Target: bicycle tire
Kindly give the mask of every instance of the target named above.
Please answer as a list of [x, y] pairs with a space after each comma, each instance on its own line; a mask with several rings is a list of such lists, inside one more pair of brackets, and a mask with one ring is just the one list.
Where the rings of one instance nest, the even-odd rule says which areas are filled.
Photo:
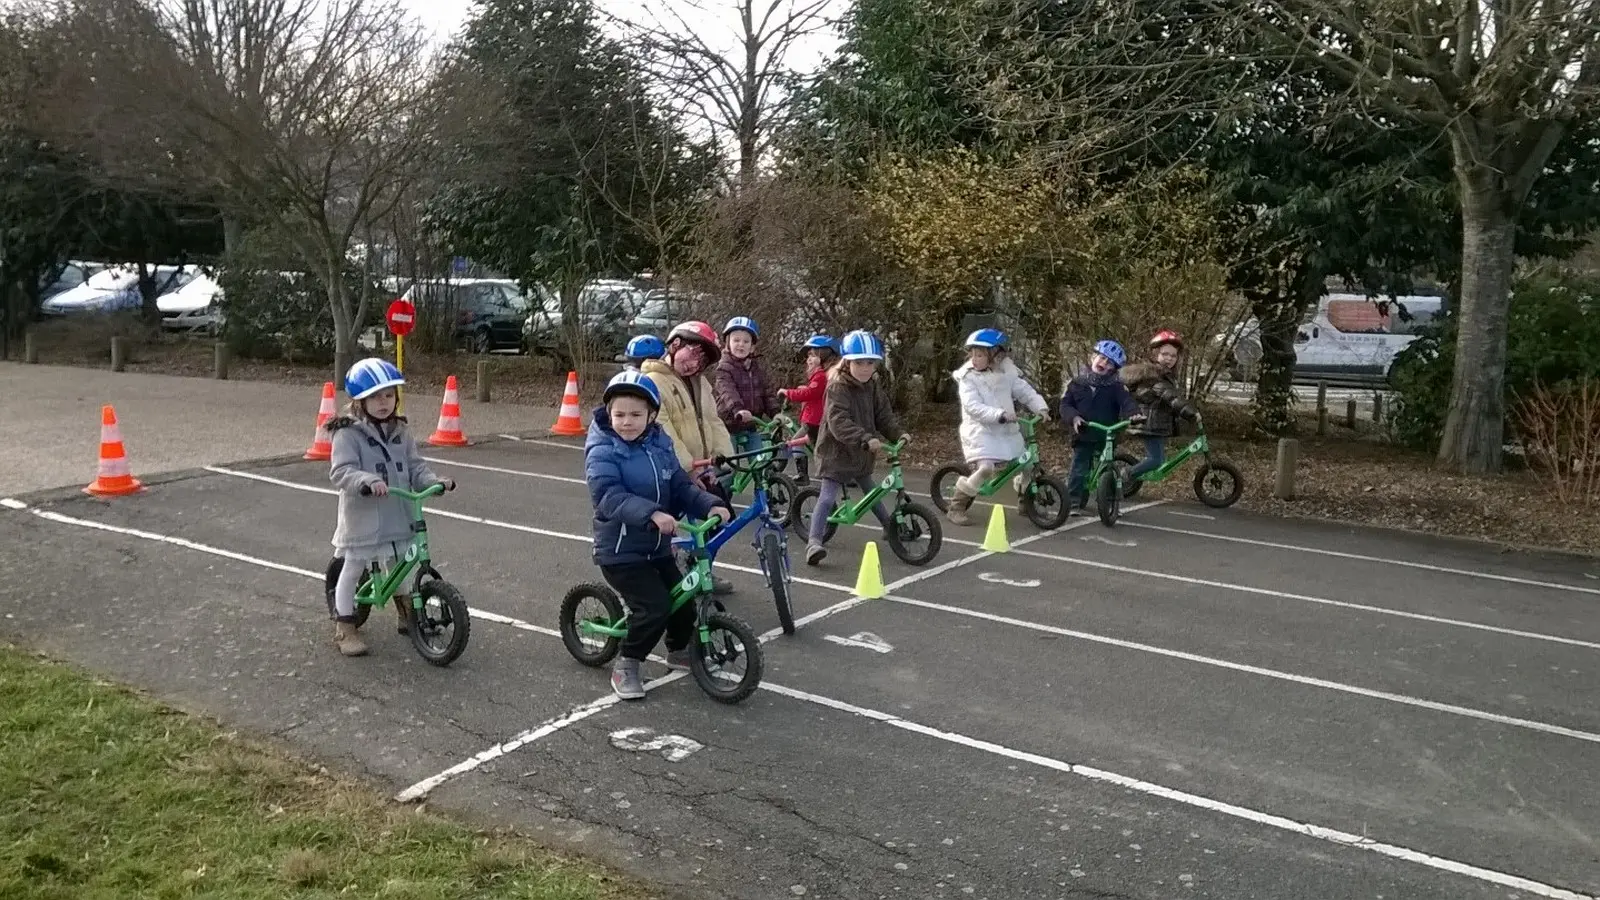
[[614, 622], [624, 617], [624, 609], [621, 600], [609, 586], [597, 583], [584, 583], [571, 588], [563, 598], [559, 609], [558, 628], [567, 651], [581, 664], [592, 667], [602, 666], [611, 661], [620, 650], [620, 639], [607, 635], [598, 649], [592, 649], [584, 642], [597, 640], [596, 636], [583, 634], [578, 631], [577, 608], [584, 599], [596, 599], [605, 607], [607, 616]]
[[[1208, 507], [1220, 509], [1230, 507], [1240, 499], [1244, 490], [1244, 480], [1242, 474], [1236, 466], [1224, 460], [1209, 460], [1197, 470], [1193, 484], [1197, 498]], [[1204, 488], [1206, 477], [1213, 472], [1221, 472], [1232, 478], [1232, 487], [1229, 492], [1219, 497], [1209, 496]]]
[[726, 612], [714, 612], [704, 621], [711, 631], [723, 630], [734, 634], [743, 646], [748, 663], [745, 673], [736, 683], [719, 677], [708, 669], [706, 657], [707, 652], [724, 653], [722, 649], [709, 648], [700, 642], [698, 629], [694, 641], [695, 650], [691, 662], [691, 672], [696, 682], [711, 699], [724, 704], [736, 704], [748, 698], [759, 687], [763, 666], [763, 656], [760, 644], [753, 630], [740, 619]]
[[782, 632], [786, 635], [794, 635], [796, 630], [789, 587], [790, 583], [786, 550], [779, 534], [768, 530], [763, 533], [759, 550], [760, 560], [772, 593]]
[[[423, 603], [412, 611], [409, 633], [414, 648], [425, 661], [437, 667], [447, 667], [463, 654], [470, 640], [471, 622], [470, 609], [458, 589], [444, 581], [436, 579], [423, 582], [418, 595]], [[441, 649], [429, 644], [425, 633], [437, 624], [446, 624], [452, 627], [449, 639]], [[429, 598], [437, 598], [442, 611], [449, 621], [427, 617], [428, 602]]]
[[[1024, 516], [1037, 527], [1047, 531], [1062, 527], [1069, 518], [1072, 504], [1068, 498], [1065, 484], [1056, 476], [1040, 472], [1032, 477], [1030, 487], [1019, 500], [1019, 506]], [[1041, 512], [1035, 498], [1040, 492], [1041, 486], [1056, 495], [1055, 513], [1046, 515]]]
[[929, 487], [930, 499], [941, 513], [947, 512], [949, 507], [949, 501], [944, 492], [944, 480], [953, 475], [957, 478], [967, 477], [972, 472], [969, 464], [950, 464], [937, 469], [930, 478]]
[[[1122, 495], [1124, 499], [1130, 499], [1137, 495], [1145, 482], [1140, 479], [1129, 477], [1123, 485], [1123, 491]], [[1130, 453], [1124, 451], [1116, 453], [1115, 460], [1130, 468], [1138, 464], [1141, 460]]]
[[1098, 515], [1102, 523], [1108, 527], [1115, 526], [1120, 516], [1121, 491], [1118, 476], [1113, 467], [1108, 469], [1102, 476], [1096, 486], [1096, 502]]
[[[816, 500], [820, 497], [820, 487], [813, 485], [803, 488], [798, 488], [790, 505], [788, 520], [791, 527], [800, 538], [809, 541], [810, 510], [814, 508]], [[831, 522], [826, 525], [823, 542], [831, 541], [837, 530], [837, 525]]]
[[791, 477], [777, 473], [770, 473], [767, 488], [767, 501], [770, 515], [775, 521], [786, 522], [796, 493], [799, 489]]
[[[907, 500], [895, 508], [895, 519], [886, 531], [885, 536], [892, 552], [906, 564], [919, 567], [926, 565], [936, 557], [942, 545], [942, 530], [937, 513], [915, 501]], [[903, 542], [899, 529], [900, 518], [919, 518], [921, 527], [928, 536], [927, 550], [921, 554], [911, 554]]]
[[[344, 557], [331, 557], [325, 572], [325, 594], [330, 621], [337, 619], [335, 596], [336, 586], [344, 564]], [[370, 616], [372, 607], [368, 604], [356, 603], [354, 613], [355, 624], [357, 628], [363, 627]], [[370, 580], [370, 572], [364, 574], [357, 588], [358, 593]]]

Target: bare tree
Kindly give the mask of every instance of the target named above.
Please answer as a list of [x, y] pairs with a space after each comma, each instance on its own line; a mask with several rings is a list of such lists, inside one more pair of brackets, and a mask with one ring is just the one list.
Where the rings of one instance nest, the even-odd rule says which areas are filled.
[[[787, 120], [792, 94], [799, 77], [790, 60], [798, 44], [832, 26], [828, 0], [675, 0], [644, 21], [624, 20], [625, 25], [651, 60], [669, 105], [685, 117], [704, 123], [720, 146], [731, 140], [737, 161], [736, 187], [742, 191], [753, 185], [773, 138]], [[731, 24], [732, 49], [721, 48], [706, 24], [692, 25], [685, 9]]]
[[[153, 155], [180, 159], [183, 178], [195, 179], [237, 220], [253, 221], [279, 232], [324, 286], [334, 321], [336, 374], [352, 362], [366, 298], [349, 293], [344, 274], [353, 237], [364, 224], [387, 217], [403, 196], [441, 123], [422, 29], [395, 4], [372, 0], [169, 0], [151, 8], [135, 0], [76, 0], [71, 18], [75, 38], [107, 51], [96, 55], [75, 75], [81, 137], [125, 152], [117, 154], [135, 170], [147, 167]], [[129, 119], [149, 126], [128, 128]]]
[[1211, 0], [1218, 12], [1233, 14], [1276, 53], [1316, 64], [1343, 83], [1380, 118], [1415, 123], [1434, 132], [1450, 145], [1463, 225], [1456, 368], [1438, 461], [1469, 473], [1498, 470], [1502, 454], [1508, 310], [1514, 269], [1514, 237], [1530, 193], [1560, 142], [1575, 123], [1600, 116], [1600, 3], [1553, 0], [1487, 3], [1482, 0], [1269, 0], [1242, 5]]

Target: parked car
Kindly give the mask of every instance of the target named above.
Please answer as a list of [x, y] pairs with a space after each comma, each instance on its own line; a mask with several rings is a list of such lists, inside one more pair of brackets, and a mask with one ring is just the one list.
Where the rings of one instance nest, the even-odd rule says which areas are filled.
[[[630, 323], [644, 304], [644, 293], [626, 281], [599, 280], [586, 284], [580, 291], [577, 300], [581, 331], [587, 343], [602, 355], [612, 356], [621, 351], [629, 335]], [[563, 328], [564, 318], [560, 298], [549, 292], [526, 318], [524, 329], [528, 348], [566, 357], [567, 341]]]
[[693, 296], [662, 289], [648, 292], [640, 309], [627, 324], [630, 335], [651, 334], [664, 338], [673, 326], [689, 318], [694, 302]]
[[200, 273], [183, 286], [158, 298], [157, 304], [162, 316], [162, 328], [168, 330], [203, 330], [214, 331], [222, 325], [222, 313], [220, 307], [222, 292], [220, 285], [210, 276]]
[[507, 279], [463, 279], [447, 281], [419, 281], [411, 285], [402, 297], [416, 305], [421, 323], [438, 322], [437, 316], [453, 317], [452, 334], [454, 341], [475, 353], [486, 353], [496, 350], [527, 351], [523, 333], [530, 303], [515, 282]]
[[40, 297], [41, 301], [47, 300], [78, 287], [91, 277], [106, 268], [105, 264], [91, 262], [69, 261], [62, 268], [60, 273], [50, 282], [41, 284]]
[[[81, 285], [58, 294], [41, 305], [41, 312], [50, 316], [61, 316], [113, 312], [139, 309], [143, 301], [139, 286], [139, 273], [136, 266], [114, 266], [88, 277]], [[166, 265], [153, 268], [158, 291], [163, 295], [182, 288], [198, 274], [198, 266], [181, 267]]]

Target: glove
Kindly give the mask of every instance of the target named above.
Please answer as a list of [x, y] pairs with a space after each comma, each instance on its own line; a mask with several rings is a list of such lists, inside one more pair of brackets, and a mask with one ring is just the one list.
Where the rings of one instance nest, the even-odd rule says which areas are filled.
[[1012, 413], [1006, 412], [1002, 412], [999, 417], [999, 423], [1003, 425], [1011, 423], [1016, 421], [1016, 416]]

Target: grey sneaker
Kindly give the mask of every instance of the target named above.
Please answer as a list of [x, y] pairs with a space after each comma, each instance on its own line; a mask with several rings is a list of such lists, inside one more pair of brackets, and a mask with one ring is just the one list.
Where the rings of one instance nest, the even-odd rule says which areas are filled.
[[819, 543], [812, 543], [807, 546], [805, 561], [810, 566], [818, 566], [825, 558], [827, 554], [825, 547]]
[[692, 646], [674, 650], [668, 650], [665, 657], [667, 667], [672, 670], [683, 671], [690, 671], [695, 652]]
[[621, 658], [614, 664], [611, 679], [612, 690], [622, 699], [633, 700], [645, 698], [646, 692], [640, 676], [638, 660]]

